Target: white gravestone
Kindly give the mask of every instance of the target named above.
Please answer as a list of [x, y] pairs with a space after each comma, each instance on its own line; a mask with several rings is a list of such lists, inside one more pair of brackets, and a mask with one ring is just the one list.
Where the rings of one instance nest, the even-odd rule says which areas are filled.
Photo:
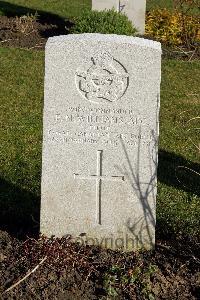
[[83, 34], [54, 37], [49, 39], [46, 46], [45, 71], [45, 91], [43, 129], [42, 195], [41, 210], [41, 232], [48, 236], [54, 235], [59, 237], [70, 234], [76, 241], [114, 249], [119, 248], [126, 250], [137, 249], [141, 247], [150, 248], [154, 246], [155, 231], [156, 174], [157, 166], [158, 123], [161, 70], [161, 50], [160, 43], [143, 39], [124, 36], [93, 34]]
[[133, 24], [135, 28], [137, 28], [138, 33], [143, 34], [145, 33], [145, 24], [146, 4], [146, 0], [92, 0], [92, 9], [94, 10], [98, 10], [98, 11], [111, 9], [113, 8], [118, 12], [126, 14], [129, 19]]
[[120, 12], [126, 14], [140, 34], [144, 34], [145, 32], [145, 23], [146, 5], [146, 0], [120, 0], [119, 8]]
[[92, 0], [92, 8], [93, 10], [97, 10], [99, 11], [112, 9], [114, 8], [117, 12], [119, 9], [119, 0]]

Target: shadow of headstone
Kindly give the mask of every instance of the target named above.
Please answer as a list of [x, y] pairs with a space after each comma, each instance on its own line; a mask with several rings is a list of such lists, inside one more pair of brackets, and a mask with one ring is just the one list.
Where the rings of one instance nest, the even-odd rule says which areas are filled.
[[39, 234], [39, 224], [40, 202], [40, 197], [35, 195], [28, 191], [22, 189], [16, 186], [2, 178], [0, 178], [0, 229], [6, 231], [10, 234], [16, 237], [21, 238], [25, 238], [27, 235], [36, 236]]

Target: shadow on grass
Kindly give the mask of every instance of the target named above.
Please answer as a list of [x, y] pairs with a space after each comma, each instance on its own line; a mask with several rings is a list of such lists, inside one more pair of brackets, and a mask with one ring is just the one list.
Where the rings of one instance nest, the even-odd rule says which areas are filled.
[[10, 17], [20, 16], [29, 14], [33, 14], [33, 16], [36, 12], [38, 15], [38, 22], [41, 24], [52, 24], [56, 26], [53, 28], [47, 29], [41, 32], [42, 37], [49, 37], [58, 35], [67, 34], [69, 33], [69, 29], [73, 26], [73, 22], [66, 18], [66, 19], [63, 18], [55, 14], [39, 10], [37, 10], [9, 3], [10, 2], [0, 1], [0, 10], [5, 16]]
[[169, 186], [175, 187], [176, 189], [181, 190], [192, 193], [200, 197], [200, 164], [190, 161], [181, 156], [161, 149], [159, 150], [158, 169], [158, 181], [165, 184]]
[[40, 197], [33, 194], [16, 186], [9, 182], [4, 179], [0, 178], [0, 229], [6, 231], [13, 236], [20, 238], [25, 238], [30, 235], [33, 236], [37, 236], [39, 233], [39, 225], [40, 203]]

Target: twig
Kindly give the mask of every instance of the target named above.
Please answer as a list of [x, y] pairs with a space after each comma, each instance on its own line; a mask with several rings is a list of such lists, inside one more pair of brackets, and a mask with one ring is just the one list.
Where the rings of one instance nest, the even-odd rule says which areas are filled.
[[39, 225], [40, 223], [38, 220], [37, 222], [33, 216], [32, 214], [31, 217], [31, 218], [35, 224]]
[[157, 242], [157, 246], [158, 246], [167, 250], [172, 251], [171, 247], [170, 246], [166, 246], [162, 244], [158, 243]]
[[191, 61], [193, 57], [196, 53], [197, 48], [195, 48], [195, 49], [190, 57], [188, 61]]
[[9, 41], [14, 39], [8, 39], [0, 41], [2, 43], [8, 42]]
[[196, 171], [190, 168], [183, 166], [177, 166], [179, 167], [175, 168], [175, 174], [176, 178], [180, 185], [181, 184], [184, 188], [189, 189], [191, 188], [188, 188], [186, 185], [185, 186], [181, 180], [180, 181], [177, 175], [177, 169], [184, 169], [191, 172], [191, 173], [195, 173], [193, 174], [200, 176], [200, 173], [199, 173]]
[[176, 53], [180, 53], [180, 52], [187, 56], [191, 55], [189, 54], [195, 52], [193, 50], [189, 51], [185, 51], [181, 48], [179, 47], [176, 47], [180, 50], [178, 51], [173, 51]]
[[47, 256], [45, 256], [33, 270], [29, 272], [21, 279], [14, 284], [3, 292], [6, 293], [10, 291], [17, 286], [26, 279], [39, 268], [40, 265], [44, 263], [44, 262], [47, 258]]
[[44, 46], [44, 42], [42, 42], [40, 43], [35, 45], [35, 46], [28, 48], [26, 49], [29, 50], [42, 47]]

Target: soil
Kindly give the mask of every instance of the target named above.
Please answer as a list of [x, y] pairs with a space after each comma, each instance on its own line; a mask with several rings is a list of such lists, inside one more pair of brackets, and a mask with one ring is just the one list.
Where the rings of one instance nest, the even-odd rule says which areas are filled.
[[72, 25], [72, 22], [63, 20], [59, 18], [55, 19], [48, 17], [44, 17], [30, 16], [26, 15], [26, 16], [17, 17], [19, 16], [14, 17], [0, 16], [0, 45], [11, 47], [23, 48], [39, 50], [44, 48], [48, 37], [65, 34], [69, 33], [69, 29]]
[[154, 251], [148, 251], [140, 253], [131, 252], [127, 253], [117, 251], [105, 250], [92, 246], [82, 246], [74, 243], [67, 237], [60, 239], [53, 238], [49, 239], [42, 237], [36, 239], [30, 238], [24, 241], [21, 241], [11, 237], [6, 232], [0, 231], [0, 299], [70, 299], [106, 299], [130, 299], [134, 300], [149, 299], [168, 299], [173, 300], [200, 299], [200, 259], [198, 256], [200, 253], [200, 245], [189, 240], [185, 241], [158, 242]]

